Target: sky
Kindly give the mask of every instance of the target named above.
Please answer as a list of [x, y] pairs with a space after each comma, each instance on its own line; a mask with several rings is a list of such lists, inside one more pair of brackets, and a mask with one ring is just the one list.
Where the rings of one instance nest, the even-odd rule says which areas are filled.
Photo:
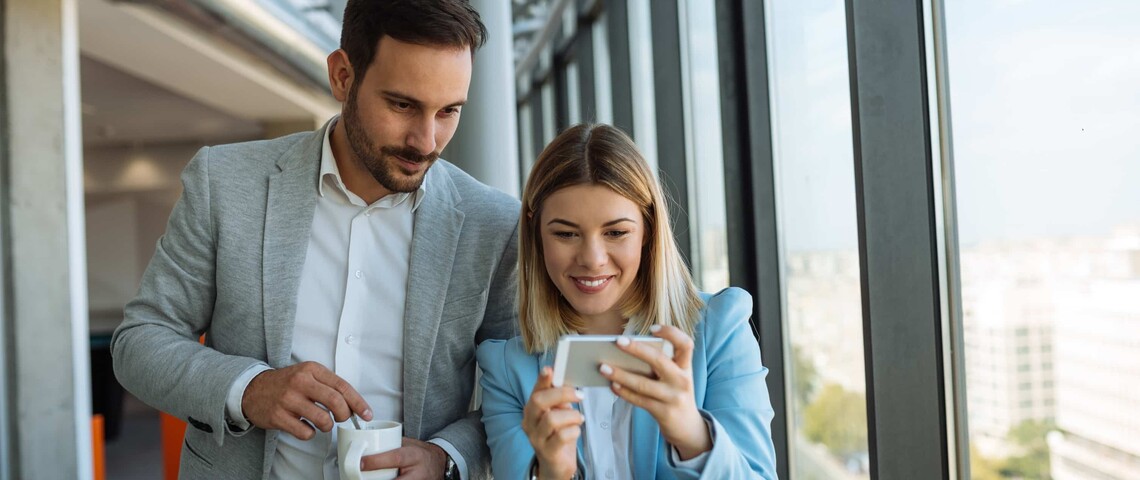
[[[954, 0], [945, 2], [954, 158], [960, 241], [965, 247], [984, 240], [1076, 235], [1104, 235], [1115, 225], [1140, 222], [1140, 71], [1140, 2], [1133, 0], [1093, 0], [1082, 2], [1039, 0]], [[777, 164], [785, 247], [793, 251], [855, 248], [857, 240], [845, 20], [842, 0], [770, 1], [768, 18]]]

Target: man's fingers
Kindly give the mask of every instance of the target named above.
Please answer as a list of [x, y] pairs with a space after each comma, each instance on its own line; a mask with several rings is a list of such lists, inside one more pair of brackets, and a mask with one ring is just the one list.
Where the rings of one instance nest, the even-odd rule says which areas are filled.
[[408, 446], [405, 446], [377, 454], [362, 457], [362, 470], [366, 471], [371, 470], [406, 467], [415, 463], [414, 461], [417, 451], [415, 447]]
[[[317, 372], [314, 376], [318, 381], [327, 386], [339, 394], [344, 400], [350, 409], [366, 421], [372, 421], [372, 412], [369, 405], [359, 393], [346, 381], [327, 369], [322, 368], [322, 370]], [[344, 417], [347, 419], [348, 415]]]
[[296, 417], [283, 417], [278, 422], [278, 429], [287, 433], [301, 440], [309, 440], [315, 435], [316, 431], [310, 424]]
[[310, 400], [305, 399], [294, 403], [291, 407], [286, 410], [293, 412], [295, 417], [302, 417], [323, 432], [329, 432], [335, 425], [328, 411], [322, 408]]
[[328, 386], [317, 381], [311, 388], [308, 396], [310, 400], [315, 401], [325, 407], [332, 415], [336, 422], [343, 422], [349, 419], [352, 412], [346, 400], [340, 393]]

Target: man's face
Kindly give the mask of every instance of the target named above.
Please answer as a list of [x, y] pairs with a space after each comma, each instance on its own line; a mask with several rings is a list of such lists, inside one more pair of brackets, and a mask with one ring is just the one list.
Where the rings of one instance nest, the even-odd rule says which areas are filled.
[[357, 68], [342, 115], [349, 144], [354, 154], [380, 185], [391, 192], [410, 192], [419, 188], [429, 167], [433, 164], [454, 134], [458, 124], [461, 106], [465, 103], [471, 76], [472, 62], [470, 49], [410, 44], [385, 36], [380, 40], [373, 62], [364, 70]]

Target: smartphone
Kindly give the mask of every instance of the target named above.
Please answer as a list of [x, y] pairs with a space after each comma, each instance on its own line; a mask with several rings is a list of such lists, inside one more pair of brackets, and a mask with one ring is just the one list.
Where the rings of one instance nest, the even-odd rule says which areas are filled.
[[[647, 363], [619, 349], [614, 342], [620, 337], [612, 335], [568, 335], [562, 337], [558, 342], [555, 359], [553, 385], [559, 387], [565, 385], [575, 387], [607, 387], [611, 384], [598, 370], [602, 363], [647, 376], [652, 375], [652, 369]], [[660, 349], [667, 357], [673, 358], [673, 345], [661, 338], [646, 336], [630, 336], [631, 341], [640, 343]]]

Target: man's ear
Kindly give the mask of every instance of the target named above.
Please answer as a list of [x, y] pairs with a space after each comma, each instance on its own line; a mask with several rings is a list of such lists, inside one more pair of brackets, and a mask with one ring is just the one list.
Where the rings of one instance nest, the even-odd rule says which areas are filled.
[[327, 57], [327, 61], [329, 80], [331, 92], [336, 99], [341, 103], [345, 103], [354, 80], [354, 71], [350, 63], [346, 52], [342, 49], [337, 49]]

